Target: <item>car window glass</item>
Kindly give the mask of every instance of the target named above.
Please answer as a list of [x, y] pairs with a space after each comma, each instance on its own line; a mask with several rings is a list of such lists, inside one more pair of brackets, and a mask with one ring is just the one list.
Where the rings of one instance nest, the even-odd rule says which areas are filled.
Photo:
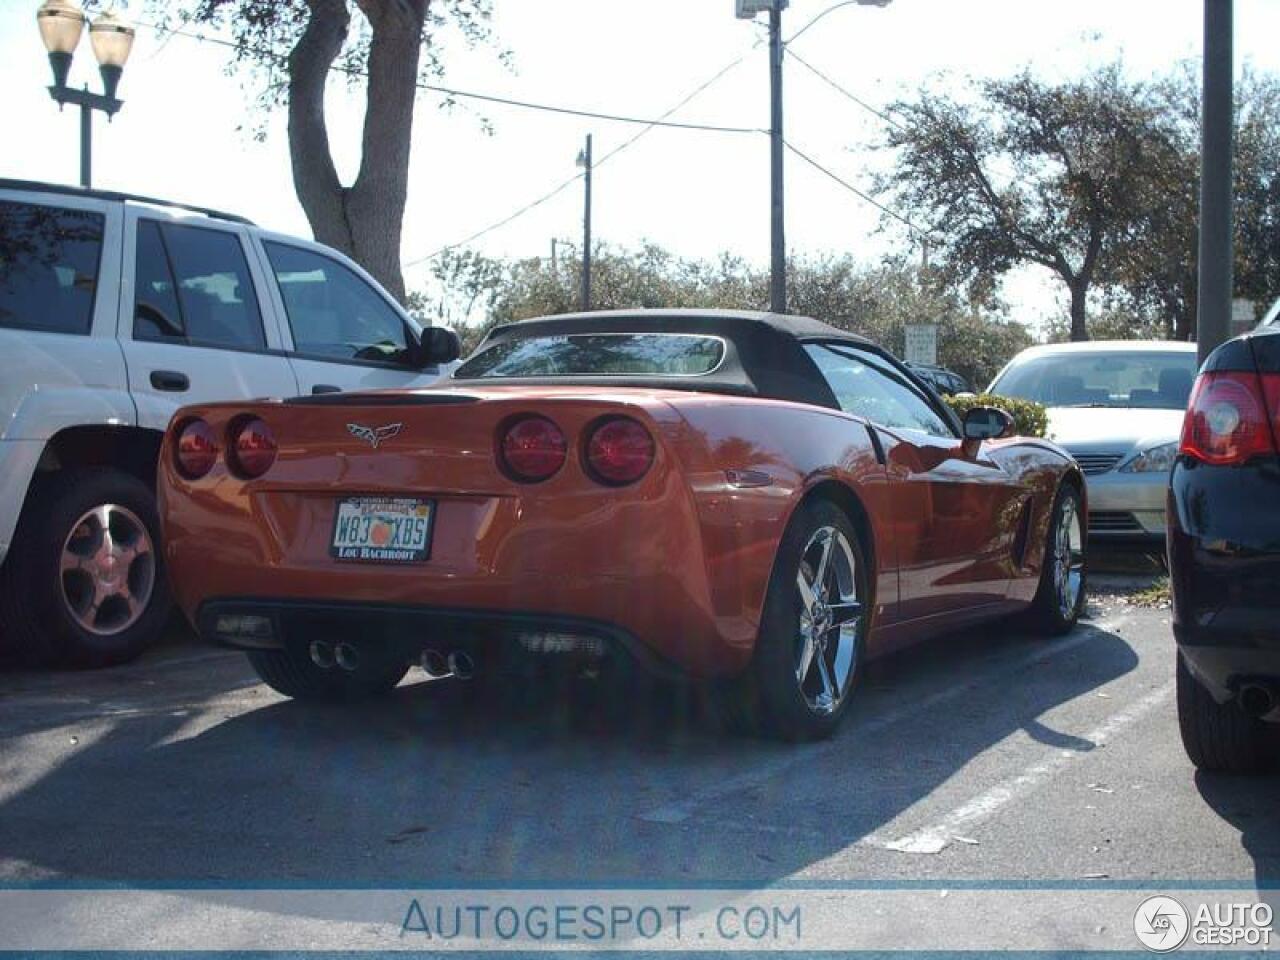
[[[266, 346], [260, 311], [239, 237], [231, 232], [172, 224], [158, 224], [158, 229], [180, 310], [180, 323], [188, 344], [227, 348], [261, 350]], [[157, 250], [140, 250], [150, 256], [150, 296], [162, 299], [167, 281], [156, 262]], [[146, 243], [147, 233], [141, 229], [143, 221], [139, 225], [139, 245]], [[154, 324], [153, 329], [167, 329], [163, 323]], [[164, 336], [175, 338], [183, 335], [175, 332]]]
[[88, 334], [91, 323], [105, 221], [101, 214], [41, 205], [0, 201], [0, 326], [61, 333]]
[[509, 377], [618, 376], [686, 377], [703, 375], [715, 371], [725, 355], [724, 342], [716, 337], [685, 334], [649, 333], [641, 334], [603, 333], [542, 336], [499, 340], [469, 360], [454, 373], [456, 379]]
[[410, 341], [404, 320], [368, 283], [338, 261], [308, 250], [283, 244], [267, 243], [265, 247], [279, 288], [298, 353], [344, 360], [378, 361], [404, 364], [410, 361]]
[[866, 353], [857, 353], [823, 344], [808, 344], [805, 348], [830, 386], [842, 409], [887, 427], [917, 430], [939, 437], [953, 437], [954, 433], [921, 394], [888, 364]]
[[137, 227], [135, 279], [135, 297], [133, 337], [140, 340], [185, 340], [186, 336], [172, 271], [158, 224], [154, 221], [140, 220]]
[[1196, 353], [1192, 352], [1109, 350], [1070, 353], [1050, 352], [1015, 360], [991, 385], [991, 392], [1036, 401], [1049, 406], [1185, 409], [1197, 369]]

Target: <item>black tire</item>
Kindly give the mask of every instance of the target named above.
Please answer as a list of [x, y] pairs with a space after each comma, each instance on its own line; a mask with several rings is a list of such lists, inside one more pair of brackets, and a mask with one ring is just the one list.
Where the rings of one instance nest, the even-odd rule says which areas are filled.
[[246, 652], [250, 663], [264, 683], [284, 696], [303, 701], [348, 702], [376, 697], [390, 692], [408, 672], [410, 664], [387, 656], [361, 647], [359, 664], [353, 672], [336, 666], [323, 668], [314, 663], [306, 645], [291, 643], [282, 649]]
[[[827, 738], [835, 732], [848, 708], [863, 670], [865, 643], [873, 607], [866, 557], [857, 532], [846, 513], [829, 501], [815, 499], [801, 506], [784, 534], [778, 550], [765, 601], [759, 636], [749, 669], [716, 698], [724, 718], [733, 729], [788, 741], [807, 741]], [[797, 681], [797, 652], [801, 639], [802, 600], [796, 584], [806, 546], [823, 529], [834, 529], [843, 535], [852, 552], [854, 589], [863, 609], [852, 642], [851, 665], [841, 693], [832, 710], [822, 711], [813, 706], [802, 686], [814, 678], [808, 673], [805, 680]]]
[[1178, 718], [1183, 746], [1191, 762], [1200, 770], [1234, 774], [1256, 774], [1271, 771], [1276, 765], [1277, 732], [1262, 721], [1248, 716], [1233, 701], [1219, 704], [1194, 676], [1179, 653], [1177, 658], [1176, 677]]
[[[109, 468], [89, 468], [63, 471], [38, 481], [28, 498], [0, 575], [0, 633], [15, 659], [30, 665], [104, 666], [132, 661], [160, 637], [172, 608], [160, 543], [158, 515], [153, 491], [135, 476]], [[61, 566], [64, 548], [74, 531], [87, 529], [79, 521], [97, 508], [108, 504], [123, 508], [120, 515], [140, 522], [149, 540], [151, 561], [130, 561], [123, 575], [129, 584], [138, 570], [146, 581], [144, 565], [150, 564], [148, 599], [138, 614], [120, 613], [122, 628], [113, 632], [94, 632], [76, 619], [67, 596], [90, 581], [76, 573], [64, 575]], [[112, 626], [104, 619], [100, 626], [104, 631]]]
[[1047, 532], [1040, 580], [1037, 592], [1026, 614], [1027, 625], [1038, 633], [1051, 636], [1063, 635], [1074, 628], [1085, 608], [1087, 596], [1087, 563], [1084, 538], [1087, 532], [1082, 521], [1080, 528], [1081, 541], [1078, 563], [1078, 590], [1073, 604], [1067, 607], [1057, 577], [1060, 565], [1055, 548], [1060, 531], [1068, 515], [1068, 508], [1083, 521], [1080, 492], [1073, 483], [1068, 482], [1061, 485], [1055, 498]]

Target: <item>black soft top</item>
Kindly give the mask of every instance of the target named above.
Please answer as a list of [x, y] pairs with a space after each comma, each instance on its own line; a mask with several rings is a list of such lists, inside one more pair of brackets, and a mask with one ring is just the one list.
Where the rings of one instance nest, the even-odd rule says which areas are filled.
[[[647, 377], [601, 376], [600, 382], [624, 386], [643, 386], [760, 396], [839, 408], [835, 398], [801, 344], [807, 341], [840, 341], [887, 356], [884, 351], [868, 339], [807, 317], [747, 311], [682, 309], [626, 310], [568, 314], [523, 321], [494, 327], [477, 349], [477, 353], [499, 341], [581, 333], [676, 333], [715, 336], [726, 341], [725, 359], [715, 371], [704, 375], [684, 377]], [[544, 384], [594, 382], [592, 377], [518, 378], [519, 382]], [[482, 382], [501, 382], [504, 378], [486, 378]]]

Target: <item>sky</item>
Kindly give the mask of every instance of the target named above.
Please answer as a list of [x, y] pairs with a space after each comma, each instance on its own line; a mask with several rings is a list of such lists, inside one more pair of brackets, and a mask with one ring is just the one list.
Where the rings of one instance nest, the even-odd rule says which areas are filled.
[[[525, 100], [645, 118], [659, 117], [728, 64], [740, 61], [672, 116], [673, 120], [757, 129], [768, 126], [768, 65], [761, 24], [734, 18], [733, 0], [493, 0], [496, 42], [513, 54], [508, 68], [489, 47], [470, 50], [456, 37], [445, 38], [448, 86]], [[832, 12], [794, 42], [794, 52], [874, 108], [913, 94], [923, 83], [1012, 74], [1028, 66], [1044, 77], [1063, 79], [1118, 58], [1135, 78], [1160, 74], [1201, 52], [1202, 0], [895, 0], [885, 8], [851, 5]], [[94, 119], [94, 185], [235, 211], [277, 231], [311, 235], [293, 192], [283, 115], [267, 116], [263, 143], [250, 137], [255, 100], [247, 78], [227, 75], [228, 49], [180, 36], [165, 38], [142, 25], [118, 94], [127, 102], [115, 120]], [[467, 101], [445, 110], [438, 95], [422, 92], [417, 107], [402, 255], [409, 290], [427, 284], [428, 256], [503, 219], [573, 176], [583, 138], [591, 132], [597, 160], [640, 132], [642, 127]], [[769, 140], [762, 134], [652, 129], [595, 170], [593, 227], [596, 240], [629, 247], [649, 239], [689, 258], [734, 253], [763, 266], [769, 250]], [[39, 0], [0, 0], [0, 109], [7, 134], [0, 142], [0, 176], [74, 183], [78, 180], [78, 119], [73, 109], [60, 113], [44, 89], [51, 80], [33, 16]], [[875, 147], [885, 123], [791, 60], [784, 79], [786, 139], [850, 183], [864, 189], [889, 158]], [[786, 167], [787, 241], [792, 255], [845, 254], [872, 262], [905, 243], [901, 234], [881, 231], [879, 211], [790, 154]], [[579, 182], [504, 226], [486, 233], [470, 245], [492, 257], [548, 256], [552, 238], [580, 242], [583, 193]], [[1280, 72], [1280, 0], [1236, 0], [1236, 65]], [[335, 76], [326, 96], [331, 144], [341, 174], [350, 179], [357, 167], [364, 97]], [[1055, 282], [1041, 271], [1023, 270], [1011, 277], [1004, 292], [1020, 318], [1036, 327], [1065, 307]], [[784, 36], [793, 33], [836, 0], [793, 0], [784, 17]], [[72, 67], [72, 82], [100, 86], [86, 37]], [[143, 1], [119, 4], [124, 15], [146, 23]]]

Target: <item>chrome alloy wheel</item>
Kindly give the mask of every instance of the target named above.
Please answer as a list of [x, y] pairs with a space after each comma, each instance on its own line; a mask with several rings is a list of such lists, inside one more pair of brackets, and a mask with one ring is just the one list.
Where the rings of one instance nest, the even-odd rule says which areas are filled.
[[814, 713], [828, 715], [835, 712], [847, 693], [856, 668], [863, 617], [863, 605], [859, 596], [855, 554], [846, 536], [834, 526], [823, 526], [814, 532], [802, 552], [796, 582], [800, 600], [800, 612], [794, 662], [796, 681], [807, 704]]
[[1056, 597], [1060, 614], [1066, 619], [1073, 618], [1083, 585], [1084, 561], [1082, 521], [1074, 498], [1066, 495], [1061, 502], [1053, 547], [1053, 572]]
[[64, 543], [60, 561], [60, 584], [63, 601], [75, 621], [88, 632], [102, 636], [117, 634], [131, 627], [145, 612], [155, 587], [156, 565], [154, 546], [145, 525], [135, 513], [118, 504], [102, 504], [85, 513], [73, 526]]

